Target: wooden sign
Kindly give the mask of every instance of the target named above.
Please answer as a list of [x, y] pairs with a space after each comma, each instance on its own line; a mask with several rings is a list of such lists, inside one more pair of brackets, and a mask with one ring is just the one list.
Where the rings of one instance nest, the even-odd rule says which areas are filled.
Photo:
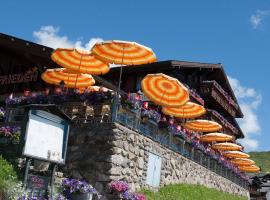
[[29, 116], [26, 129], [25, 136], [25, 143], [23, 151], [23, 155], [27, 157], [50, 162], [63, 164], [65, 163], [66, 151], [67, 147], [68, 133], [69, 125], [67, 121], [55, 115], [45, 111], [41, 110], [36, 110], [34, 109], [29, 111]]
[[5, 75], [1, 75], [0, 78], [0, 85], [6, 85], [20, 83], [36, 82], [38, 78], [38, 72], [36, 68], [34, 68], [24, 73], [13, 74]]
[[41, 176], [37, 175], [29, 174], [27, 178], [27, 190], [29, 195], [35, 197], [45, 197], [47, 195], [48, 187], [50, 183], [51, 179], [50, 177]]

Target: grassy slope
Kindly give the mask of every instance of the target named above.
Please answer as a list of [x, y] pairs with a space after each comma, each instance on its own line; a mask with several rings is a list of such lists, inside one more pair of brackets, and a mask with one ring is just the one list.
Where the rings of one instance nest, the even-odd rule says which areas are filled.
[[198, 199], [201, 200], [247, 200], [247, 198], [242, 197], [233, 195], [226, 193], [213, 189], [212, 189], [202, 186], [196, 185], [180, 184], [178, 185], [171, 185], [161, 188], [159, 192], [157, 193], [147, 190], [145, 190], [141, 193], [143, 193], [147, 196], [147, 200], [194, 200]]
[[249, 152], [250, 157], [251, 155], [250, 159], [254, 160], [258, 166], [260, 166], [262, 168], [262, 172], [269, 172], [270, 174], [270, 151], [266, 151], [264, 152]]

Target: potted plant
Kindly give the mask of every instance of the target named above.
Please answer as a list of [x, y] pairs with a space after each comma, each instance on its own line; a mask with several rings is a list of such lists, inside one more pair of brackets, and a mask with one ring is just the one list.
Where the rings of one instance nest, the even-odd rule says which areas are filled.
[[8, 144], [9, 142], [8, 136], [12, 135], [11, 134], [11, 132], [10, 131], [5, 128], [7, 127], [0, 127], [0, 144]]
[[19, 142], [20, 132], [20, 127], [17, 127], [4, 126], [0, 127], [0, 144], [8, 144], [12, 142], [13, 144], [13, 142], [17, 144]]
[[97, 190], [90, 185], [87, 181], [83, 180], [71, 179], [65, 178], [64, 180], [63, 178], [62, 184], [65, 196], [69, 199], [72, 200], [92, 200], [94, 194], [95, 194], [99, 197]]
[[118, 195], [116, 194], [120, 195], [121, 199], [126, 200], [146, 200], [146, 197], [142, 194], [141, 194], [134, 192], [130, 191], [130, 188], [127, 182], [125, 181], [113, 181], [109, 184], [109, 188], [112, 193]]
[[111, 192], [122, 193], [127, 191], [128, 189], [129, 191], [129, 186], [127, 182], [123, 181], [112, 181], [109, 185], [109, 190], [110, 188]]

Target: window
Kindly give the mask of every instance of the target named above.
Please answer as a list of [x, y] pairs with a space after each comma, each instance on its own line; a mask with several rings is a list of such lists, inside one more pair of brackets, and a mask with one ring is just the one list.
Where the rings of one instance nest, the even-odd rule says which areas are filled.
[[160, 179], [161, 169], [162, 158], [161, 157], [151, 153], [149, 153], [148, 165], [147, 174], [146, 184], [147, 184], [154, 187], [158, 187], [160, 183]]

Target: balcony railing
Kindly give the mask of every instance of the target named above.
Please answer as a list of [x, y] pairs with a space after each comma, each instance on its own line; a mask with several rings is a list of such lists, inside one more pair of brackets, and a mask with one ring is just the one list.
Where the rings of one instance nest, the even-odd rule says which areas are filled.
[[217, 90], [225, 97], [223, 98], [226, 98], [230, 105], [232, 105], [235, 109], [239, 109], [239, 106], [238, 105], [229, 94], [225, 91], [224, 90], [215, 80], [210, 80], [212, 81], [203, 81], [203, 83], [212, 83]]
[[206, 81], [200, 84], [200, 94], [204, 97], [209, 97], [209, 96], [215, 100], [219, 105], [221, 105], [224, 110], [224, 111], [228, 112], [231, 116], [236, 117], [236, 112], [239, 110], [237, 104], [233, 103], [234, 101], [224, 93], [225, 91], [220, 89], [221, 87], [216, 85], [218, 84], [214, 81]]
[[235, 171], [230, 164], [219, 155], [209, 148], [206, 147], [193, 138], [197, 134], [188, 134], [185, 129], [182, 128], [161, 120], [161, 114], [154, 110], [144, 110], [141, 106], [142, 101], [128, 102], [131, 104], [125, 104], [117, 105], [115, 100], [112, 99], [110, 94], [103, 95], [91, 94], [87, 96], [79, 94], [76, 98], [71, 98], [72, 94], [69, 98], [62, 96], [41, 98], [24, 98], [20, 100], [14, 99], [10, 104], [10, 108], [7, 114], [8, 121], [11, 122], [22, 121], [24, 113], [24, 105], [39, 102], [40, 104], [51, 103], [52, 99], [56, 100], [56, 105], [75, 122], [96, 124], [117, 122], [159, 143], [193, 161], [220, 175], [245, 188], [248, 186], [248, 182], [243, 178], [244, 174]]
[[214, 116], [214, 118], [215, 118], [221, 123], [223, 127], [230, 129], [233, 134], [238, 135], [239, 132], [237, 128], [234, 126], [226, 119], [220, 114], [216, 111], [211, 109], [207, 109], [207, 112], [213, 116], [210, 117]]
[[249, 187], [248, 186], [248, 182], [235, 173], [231, 168], [231, 164], [222, 158], [219, 155], [209, 148], [206, 148], [203, 144], [196, 142], [182, 130], [181, 131], [173, 130], [176, 128], [173, 126], [164, 127], [159, 123], [155, 122], [155, 120], [149, 119], [145, 120], [139, 116], [141, 116], [139, 111], [120, 107], [117, 111], [115, 121], [120, 123], [129, 128], [159, 143], [189, 159], [190, 159], [204, 167], [233, 182], [245, 188]]
[[190, 96], [196, 101], [202, 105], [204, 106], [204, 101], [202, 97], [197, 93], [195, 89], [190, 89], [189, 92]]
[[[195, 89], [191, 89], [186, 85], [189, 90], [189, 94], [191, 98], [191, 100], [204, 106], [204, 102], [205, 103], [203, 99], [197, 92]], [[149, 99], [147, 97], [146, 98], [142, 92], [140, 95], [141, 100], [145, 101], [149, 101]], [[138, 94], [135, 93], [129, 93], [128, 96], [129, 94], [132, 99], [136, 99], [136, 95]]]
[[204, 106], [204, 102], [203, 98], [199, 95], [195, 89], [191, 88], [186, 84], [184, 85], [189, 89], [189, 93], [192, 99], [196, 101], [198, 103]]

